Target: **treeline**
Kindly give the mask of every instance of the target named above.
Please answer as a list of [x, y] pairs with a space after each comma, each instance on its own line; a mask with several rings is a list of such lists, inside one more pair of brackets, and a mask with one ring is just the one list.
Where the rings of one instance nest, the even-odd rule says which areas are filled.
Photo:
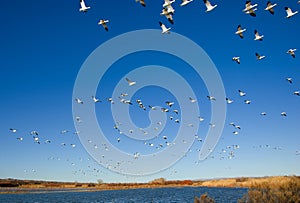
[[34, 187], [43, 187], [48, 188], [46, 187], [52, 188], [50, 187], [64, 188], [68, 187], [73, 188], [83, 187], [84, 188], [90, 187], [101, 188], [125, 188], [144, 187], [148, 187], [160, 185], [161, 186], [175, 186], [193, 185], [194, 182], [191, 180], [170, 180], [168, 181], [163, 178], [159, 178], [161, 179], [156, 179], [147, 183], [93, 183], [87, 183], [67, 182], [45, 181], [33, 180], [29, 180], [7, 179], [0, 179], [0, 187]]
[[0, 187], [94, 187], [98, 184], [92, 183], [77, 183], [65, 182], [49, 181], [31, 180], [27, 180], [9, 179], [0, 179]]

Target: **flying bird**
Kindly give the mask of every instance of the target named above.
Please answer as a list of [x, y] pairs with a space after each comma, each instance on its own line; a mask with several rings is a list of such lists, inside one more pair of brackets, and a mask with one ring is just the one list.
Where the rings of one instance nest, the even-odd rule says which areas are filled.
[[30, 134], [36, 136], [40, 135], [39, 134], [37, 131], [31, 131]]
[[168, 9], [167, 8], [163, 8], [162, 13], [161, 11], [160, 15], [164, 15], [168, 20], [171, 24], [174, 24], [174, 19], [173, 21], [172, 13], [168, 11]]
[[175, 103], [174, 102], [168, 101], [165, 102], [167, 106], [168, 105], [169, 107], [173, 107], [171, 106]]
[[10, 128], [9, 130], [13, 133], [16, 133], [17, 131], [17, 129]]
[[164, 112], [169, 112], [169, 109], [165, 108], [161, 108], [161, 111]]
[[258, 31], [256, 30], [254, 30], [255, 37], [254, 40], [257, 41], [262, 41], [264, 36], [265, 35], [259, 35]]
[[132, 86], [136, 84], [136, 82], [131, 80], [128, 78], [126, 78], [126, 82], [127, 81], [129, 86]]
[[197, 100], [190, 97], [189, 98], [190, 102], [193, 103], [197, 102]]
[[266, 57], [257, 53], [255, 53], [257, 60], [261, 60], [265, 58]]
[[240, 130], [241, 128], [241, 126], [237, 125], [234, 126], [235, 128]]
[[216, 5], [211, 5], [211, 3], [207, 0], [203, 0], [203, 1], [205, 4], [206, 8], [207, 8], [205, 12], [209, 12], [216, 8], [218, 6]]
[[108, 20], [101, 19], [98, 23], [98, 25], [102, 25], [105, 30], [108, 31], [108, 28], [107, 23], [110, 21]]
[[100, 102], [101, 102], [101, 100], [96, 98], [95, 96], [92, 96], [92, 98], [95, 103]]
[[149, 105], [147, 106], [152, 110], [157, 110], [157, 108], [153, 106]]
[[88, 12], [86, 11], [91, 8], [88, 6], [88, 8], [85, 4], [84, 0], [80, 0], [80, 4], [81, 8], [78, 10], [81, 12]]
[[175, 10], [171, 4], [168, 5], [163, 8], [166, 8], [169, 13], [174, 14], [175, 12]]
[[244, 103], [247, 104], [251, 104], [251, 100], [244, 100]]
[[237, 30], [235, 33], [235, 34], [239, 35], [240, 39], [241, 38], [245, 37], [243, 36], [243, 32], [247, 31], [245, 30], [247, 29], [242, 29], [241, 25], [238, 25]]
[[287, 113], [285, 112], [281, 112], [281, 116], [282, 116], [286, 117], [287, 115]]
[[121, 97], [119, 97], [121, 103], [132, 105], [131, 101]]
[[295, 58], [295, 51], [298, 49], [290, 49], [286, 52], [289, 54], [294, 58]]
[[261, 112], [260, 115], [263, 116], [267, 115], [267, 113], [265, 112]]
[[17, 140], [22, 141], [23, 141], [23, 137], [18, 137]]
[[228, 124], [232, 126], [235, 127], [235, 123], [234, 122], [232, 122], [230, 123]]
[[67, 130], [63, 130], [59, 133], [64, 134], [68, 132], [70, 131]]
[[270, 12], [273, 16], [274, 14], [274, 9], [273, 8], [278, 4], [274, 3], [276, 4], [272, 4], [269, 0], [267, 3], [267, 8], [266, 6], [265, 10]]
[[114, 104], [114, 102], [112, 98], [110, 97], [111, 98], [107, 98], [107, 101], [111, 103], [112, 104]]
[[161, 22], [159, 22], [159, 24], [162, 30], [162, 34], [166, 34], [165, 33], [169, 34], [170, 33], [170, 29], [172, 28], [168, 28]]
[[285, 6], [285, 10], [287, 14], [286, 18], [289, 18], [297, 14], [299, 12], [297, 11], [294, 12], [290, 9], [292, 8], [286, 7]]
[[234, 57], [233, 56], [232, 61], [234, 61], [239, 64], [240, 64], [240, 57]]
[[300, 91], [296, 91], [292, 94], [299, 96], [300, 96]]
[[184, 6], [192, 2], [194, 0], [182, 0], [182, 4], [181, 2], [180, 6]]
[[200, 116], [198, 116], [200, 122], [203, 122], [204, 120], [204, 118]]
[[230, 104], [234, 102], [234, 101], [228, 98], [226, 98], [227, 105], [228, 104]]
[[259, 6], [256, 4], [252, 5], [251, 2], [252, 1], [246, 1], [245, 8], [243, 11], [244, 12], [247, 14], [252, 15], [250, 16], [256, 17], [255, 11], [258, 9], [255, 7]]
[[292, 84], [292, 78], [286, 78], [287, 81], [291, 84]]
[[241, 97], [246, 95], [246, 93], [240, 90], [238, 90], [239, 94]]
[[211, 101], [216, 101], [216, 98], [212, 96], [207, 96], [207, 98]]
[[176, 1], [174, 0], [164, 0], [163, 8], [164, 7], [166, 7], [170, 5]]
[[75, 98], [75, 101], [79, 104], [83, 104], [83, 101], [81, 99], [77, 98]]
[[136, 2], [138, 2], [144, 7], [146, 7], [146, 4], [144, 0], [136, 0]]

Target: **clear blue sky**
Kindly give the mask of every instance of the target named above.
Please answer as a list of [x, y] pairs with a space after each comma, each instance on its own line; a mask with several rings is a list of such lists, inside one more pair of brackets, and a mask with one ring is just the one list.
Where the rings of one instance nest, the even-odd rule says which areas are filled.
[[[295, 155], [300, 149], [299, 125], [300, 105], [300, 97], [292, 94], [300, 89], [300, 52], [296, 51], [296, 59], [286, 53], [289, 48], [300, 48], [300, 30], [298, 26], [300, 22], [300, 13], [287, 20], [284, 7], [288, 6], [295, 10], [300, 10], [300, 6], [296, 0], [276, 1], [275, 16], [264, 10], [267, 1], [255, 1], [258, 5], [257, 17], [252, 17], [243, 13], [244, 2], [228, 3], [219, 0], [211, 1], [219, 6], [210, 13], [205, 13], [205, 7], [202, 1], [196, 0], [184, 7], [179, 7], [179, 0], [175, 4], [174, 25], [169, 24], [166, 18], [159, 15], [163, 2], [145, 1], [148, 5], [144, 8], [133, 0], [113, 1], [85, 1], [92, 8], [86, 13], [79, 12], [79, 2], [55, 2], [47, 0], [34, 2], [18, 1], [2, 1], [0, 16], [1, 27], [0, 48], [1, 70], [0, 78], [1, 112], [0, 139], [0, 178], [38, 179], [68, 181], [95, 181], [102, 178], [105, 182], [146, 181], [159, 177], [170, 179], [191, 179], [246, 176], [300, 175], [300, 155]], [[158, 21], [172, 27], [171, 31], [176, 32], [189, 38], [203, 48], [214, 62], [222, 78], [227, 96], [235, 101], [227, 106], [226, 122], [222, 136], [215, 150], [207, 160], [197, 163], [198, 155], [197, 149], [201, 149], [201, 142], [195, 142], [187, 156], [166, 171], [149, 176], [138, 177], [126, 176], [114, 173], [97, 164], [88, 154], [75, 134], [72, 111], [72, 92], [77, 75], [86, 58], [100, 45], [111, 38], [130, 31], [145, 29], [160, 29]], [[169, 66], [199, 88], [195, 88], [201, 112], [205, 118], [198, 133], [203, 140], [209, 126], [210, 104], [206, 97], [207, 93], [202, 81], [185, 71], [185, 67], [181, 60], [154, 52], [144, 52], [130, 55], [117, 62], [108, 72], [101, 82], [106, 94], [96, 95], [102, 100], [111, 96], [114, 85], [133, 67], [148, 65], [152, 59], [157, 59], [162, 65]], [[114, 123], [109, 118], [105, 124], [105, 131], [115, 145], [129, 154], [139, 150], [149, 154], [155, 151], [142, 143], [127, 143], [126, 139], [116, 142], [119, 136], [113, 128]], [[162, 90], [149, 87], [137, 93], [133, 98], [139, 98], [150, 93], [158, 94], [155, 98], [147, 96], [142, 98], [146, 105], [152, 103], [162, 103], [167, 100], [175, 100], [170, 94]], [[147, 114], [135, 106], [131, 108], [131, 114], [137, 125], [146, 126], [148, 121]], [[96, 110], [99, 117], [108, 114], [111, 106], [106, 102], [97, 104]], [[234, 34], [239, 23], [247, 29], [242, 40]], [[98, 24], [98, 19], [110, 19], [108, 33]], [[258, 42], [253, 40], [255, 28], [264, 36], [264, 41]], [[41, 145], [34, 143], [30, 133], [34, 130], [38, 131]], [[237, 130], [228, 124], [234, 122], [242, 127], [237, 136], [232, 133]], [[256, 61], [255, 52], [266, 55], [265, 59]], [[241, 56], [240, 66], [231, 60], [233, 56]], [[238, 94], [239, 88], [248, 94], [242, 99]], [[233, 150], [225, 147], [239, 144], [239, 149]], [[169, 134], [178, 129], [172, 122]], [[244, 98], [253, 101], [250, 105], [243, 104]], [[285, 81], [287, 77], [293, 78], [293, 85]], [[234, 151], [234, 158], [228, 159], [230, 151]], [[281, 111], [287, 112], [287, 118], [280, 115]], [[9, 132], [11, 127], [17, 129], [16, 133]], [[62, 129], [71, 131], [61, 135]], [[266, 116], [259, 115], [263, 111], [267, 112]], [[48, 139], [52, 142], [47, 144], [43, 142]], [[176, 102], [173, 108], [179, 108]], [[23, 141], [16, 140], [23, 136]], [[70, 144], [77, 144], [74, 149]]]

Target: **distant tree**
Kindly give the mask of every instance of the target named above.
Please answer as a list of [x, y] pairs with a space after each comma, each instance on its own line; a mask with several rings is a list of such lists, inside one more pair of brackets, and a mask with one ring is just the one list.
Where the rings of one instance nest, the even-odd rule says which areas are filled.
[[101, 179], [99, 179], [97, 180], [98, 184], [103, 184], [105, 182]]
[[165, 184], [166, 181], [165, 178], [157, 178], [159, 179], [155, 179], [150, 182], [152, 184]]

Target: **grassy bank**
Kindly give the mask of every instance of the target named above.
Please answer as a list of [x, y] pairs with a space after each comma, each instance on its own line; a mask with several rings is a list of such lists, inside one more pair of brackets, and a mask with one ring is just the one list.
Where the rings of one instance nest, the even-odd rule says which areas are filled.
[[195, 181], [189, 180], [176, 180], [168, 181], [162, 178], [151, 181], [147, 183], [103, 183], [99, 184], [93, 183], [62, 182], [46, 181], [24, 180], [8, 179], [4, 179], [0, 180], [0, 193], [5, 193], [9, 192], [14, 191], [13, 193], [18, 193], [18, 191], [26, 192], [32, 190], [43, 190], [47, 191], [50, 190], [69, 189], [89, 191], [108, 190], [134, 189], [137, 188], [150, 188], [173, 187], [236, 187], [251, 188], [249, 189], [269, 188], [278, 189], [290, 184], [291, 182], [295, 183], [295, 187], [299, 188], [300, 182], [300, 177], [294, 176], [276, 176], [272, 177], [267, 177], [251, 178], [247, 177], [233, 178], [224, 179], [206, 180], [199, 180]]

